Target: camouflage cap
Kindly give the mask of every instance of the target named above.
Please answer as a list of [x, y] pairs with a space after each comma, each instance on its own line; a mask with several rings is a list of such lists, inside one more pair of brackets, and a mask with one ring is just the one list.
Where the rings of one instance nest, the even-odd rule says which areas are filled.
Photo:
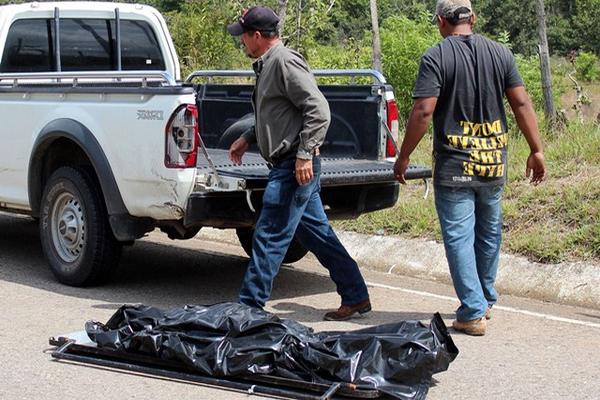
[[450, 19], [461, 20], [469, 17], [473, 15], [472, 8], [470, 0], [438, 0], [436, 6], [434, 17], [438, 16]]

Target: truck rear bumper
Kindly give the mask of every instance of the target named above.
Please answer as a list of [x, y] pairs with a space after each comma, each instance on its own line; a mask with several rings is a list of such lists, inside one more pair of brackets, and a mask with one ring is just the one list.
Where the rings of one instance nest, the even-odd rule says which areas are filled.
[[[223, 228], [253, 227], [262, 205], [262, 196], [268, 181], [269, 167], [259, 154], [249, 152], [244, 155], [244, 164], [236, 165], [229, 161], [227, 150], [217, 149], [207, 149], [213, 164], [201, 158], [198, 163], [197, 189], [188, 199], [186, 211], [183, 223], [186, 228], [203, 226]], [[321, 198], [326, 212], [331, 219], [348, 219], [355, 218], [364, 213], [392, 207], [396, 204], [399, 194], [399, 185], [394, 176], [392, 162], [384, 160], [377, 160], [323, 157], [321, 166]], [[431, 169], [424, 167], [410, 166], [405, 175], [405, 179], [425, 179], [431, 177]], [[220, 185], [215, 185], [215, 170], [223, 181]]]
[[[193, 227], [204, 226], [220, 228], [230, 228], [249, 227], [253, 226], [262, 205], [263, 190], [252, 190], [250, 194], [250, 201], [255, 211], [251, 210], [248, 202], [247, 193], [243, 191], [223, 192], [203, 192], [193, 193], [188, 200], [184, 221], [184, 227]], [[321, 196], [326, 212], [330, 219], [344, 219], [355, 218], [364, 213], [391, 207], [397, 202], [399, 194], [399, 184], [394, 182], [387, 183], [367, 184], [322, 187]]]

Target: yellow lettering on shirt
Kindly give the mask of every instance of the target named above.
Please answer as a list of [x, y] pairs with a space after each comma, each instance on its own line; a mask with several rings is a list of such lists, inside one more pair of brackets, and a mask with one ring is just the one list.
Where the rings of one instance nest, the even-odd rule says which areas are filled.
[[485, 165], [471, 162], [463, 162], [463, 174], [472, 176], [475, 175], [482, 177], [502, 177], [504, 174], [504, 164]]
[[478, 123], [467, 121], [458, 121], [463, 133], [451, 134], [447, 135], [449, 146], [456, 149], [469, 151], [469, 160], [463, 162], [463, 176], [476, 176], [492, 178], [499, 178], [504, 176], [505, 166], [503, 162], [502, 149], [506, 147], [508, 143], [508, 134], [503, 131], [501, 120], [489, 121]]
[[470, 158], [473, 162], [481, 164], [502, 164], [502, 153], [500, 150], [488, 151], [484, 151], [474, 150], [470, 152]]
[[473, 166], [476, 164], [469, 162], [463, 162], [463, 174], [466, 175], [472, 176], [474, 175]]
[[492, 122], [476, 123], [468, 121], [459, 121], [459, 124], [462, 128], [464, 135], [469, 136], [478, 136], [489, 137], [489, 136], [502, 134], [502, 127], [500, 119]]
[[473, 149], [494, 150], [506, 147], [508, 139], [508, 134], [502, 134], [494, 137], [484, 138], [470, 137], [472, 136], [447, 135], [448, 143], [452, 148], [469, 150]]

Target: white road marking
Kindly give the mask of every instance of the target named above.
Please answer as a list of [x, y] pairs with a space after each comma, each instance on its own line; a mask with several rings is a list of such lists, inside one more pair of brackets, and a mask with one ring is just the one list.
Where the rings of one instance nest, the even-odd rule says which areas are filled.
[[[600, 323], [596, 323], [585, 321], [561, 317], [543, 313], [534, 312], [506, 306], [494, 305], [494, 310], [499, 310], [531, 316], [559, 322], [585, 326], [596, 328], [600, 328]], [[381, 288], [428, 297], [450, 301], [454, 303], [458, 303], [457, 298], [421, 291], [408, 289], [382, 284], [371, 282], [366, 282], [368, 286]]]

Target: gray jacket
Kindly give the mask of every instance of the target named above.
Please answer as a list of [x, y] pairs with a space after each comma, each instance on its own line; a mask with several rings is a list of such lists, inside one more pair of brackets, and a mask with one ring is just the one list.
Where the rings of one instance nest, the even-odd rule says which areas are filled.
[[257, 77], [252, 99], [256, 120], [255, 129], [241, 135], [250, 143], [257, 142], [261, 154], [267, 161], [272, 162], [294, 156], [303, 159], [311, 159], [315, 149], [323, 143], [330, 121], [330, 112], [328, 103], [318, 87], [316, 81], [303, 57], [298, 53], [285, 47], [280, 41], [252, 64]]

